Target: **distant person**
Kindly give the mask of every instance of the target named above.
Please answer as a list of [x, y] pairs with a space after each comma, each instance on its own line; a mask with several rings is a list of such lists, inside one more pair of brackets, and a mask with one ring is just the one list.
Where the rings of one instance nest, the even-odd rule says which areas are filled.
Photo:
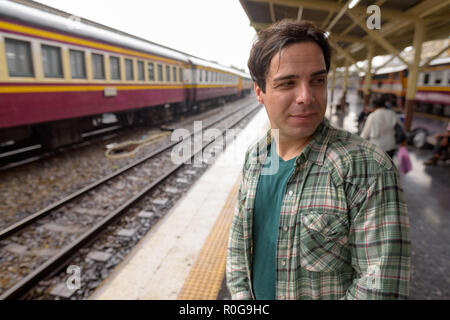
[[324, 116], [327, 104], [327, 77], [330, 66], [331, 50], [325, 33], [306, 21], [284, 20], [258, 33], [258, 38], [252, 47], [248, 64], [258, 100], [265, 106], [271, 129], [247, 150], [237, 200], [237, 208], [230, 228], [226, 269], [227, 284], [233, 299], [403, 299], [408, 296], [410, 267], [409, 219], [398, 171], [390, 158], [376, 146], [349, 132], [334, 128]]
[[380, 98], [374, 101], [373, 106], [373, 111], [368, 115], [361, 133], [361, 137], [370, 141], [378, 146], [393, 159], [396, 149], [395, 130], [395, 126], [398, 122], [401, 125], [395, 112], [386, 108], [384, 100]]
[[371, 107], [364, 107], [362, 111], [359, 114], [357, 119], [358, 127], [358, 135], [360, 135], [369, 114], [373, 111]]
[[439, 160], [445, 161], [449, 159], [449, 147], [450, 125], [450, 121], [447, 126], [447, 132], [445, 133], [438, 133], [433, 136], [437, 139], [437, 142], [434, 148], [432, 157], [423, 163], [426, 165], [435, 165], [437, 164]]

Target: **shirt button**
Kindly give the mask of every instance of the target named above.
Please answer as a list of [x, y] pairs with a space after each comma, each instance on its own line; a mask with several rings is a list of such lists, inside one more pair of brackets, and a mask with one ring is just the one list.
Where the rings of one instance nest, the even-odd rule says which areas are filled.
[[286, 261], [284, 260], [282, 260], [281, 263], [282, 266], [285, 266], [286, 265]]
[[285, 298], [284, 294], [283, 296], [282, 294], [280, 297], [281, 300], [284, 300]]
[[286, 226], [284, 226], [283, 229], [283, 231], [286, 231], [284, 232], [288, 231], [288, 227]]
[[291, 189], [288, 193], [289, 195], [293, 195], [293, 191]]

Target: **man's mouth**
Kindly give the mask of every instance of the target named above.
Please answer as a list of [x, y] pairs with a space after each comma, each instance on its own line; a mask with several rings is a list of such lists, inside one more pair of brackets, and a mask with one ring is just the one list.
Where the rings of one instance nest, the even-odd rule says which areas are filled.
[[296, 119], [307, 119], [311, 117], [316, 115], [318, 113], [307, 113], [303, 114], [292, 114], [288, 116]]

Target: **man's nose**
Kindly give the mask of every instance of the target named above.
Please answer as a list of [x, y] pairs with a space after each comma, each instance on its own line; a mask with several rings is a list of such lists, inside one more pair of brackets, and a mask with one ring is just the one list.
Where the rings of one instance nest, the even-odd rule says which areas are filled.
[[300, 82], [298, 87], [296, 91], [296, 102], [297, 104], [301, 104], [308, 105], [312, 103], [314, 99], [313, 94], [312, 88], [308, 82]]

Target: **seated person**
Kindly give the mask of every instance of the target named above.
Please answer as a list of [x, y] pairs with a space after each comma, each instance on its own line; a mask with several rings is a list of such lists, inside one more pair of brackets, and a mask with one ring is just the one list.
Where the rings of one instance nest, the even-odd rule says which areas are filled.
[[438, 160], [442, 160], [445, 161], [449, 159], [449, 147], [450, 125], [450, 121], [447, 126], [447, 132], [445, 133], [438, 133], [433, 136], [437, 139], [437, 142], [434, 149], [433, 154], [431, 158], [424, 162], [425, 165], [436, 165]]

